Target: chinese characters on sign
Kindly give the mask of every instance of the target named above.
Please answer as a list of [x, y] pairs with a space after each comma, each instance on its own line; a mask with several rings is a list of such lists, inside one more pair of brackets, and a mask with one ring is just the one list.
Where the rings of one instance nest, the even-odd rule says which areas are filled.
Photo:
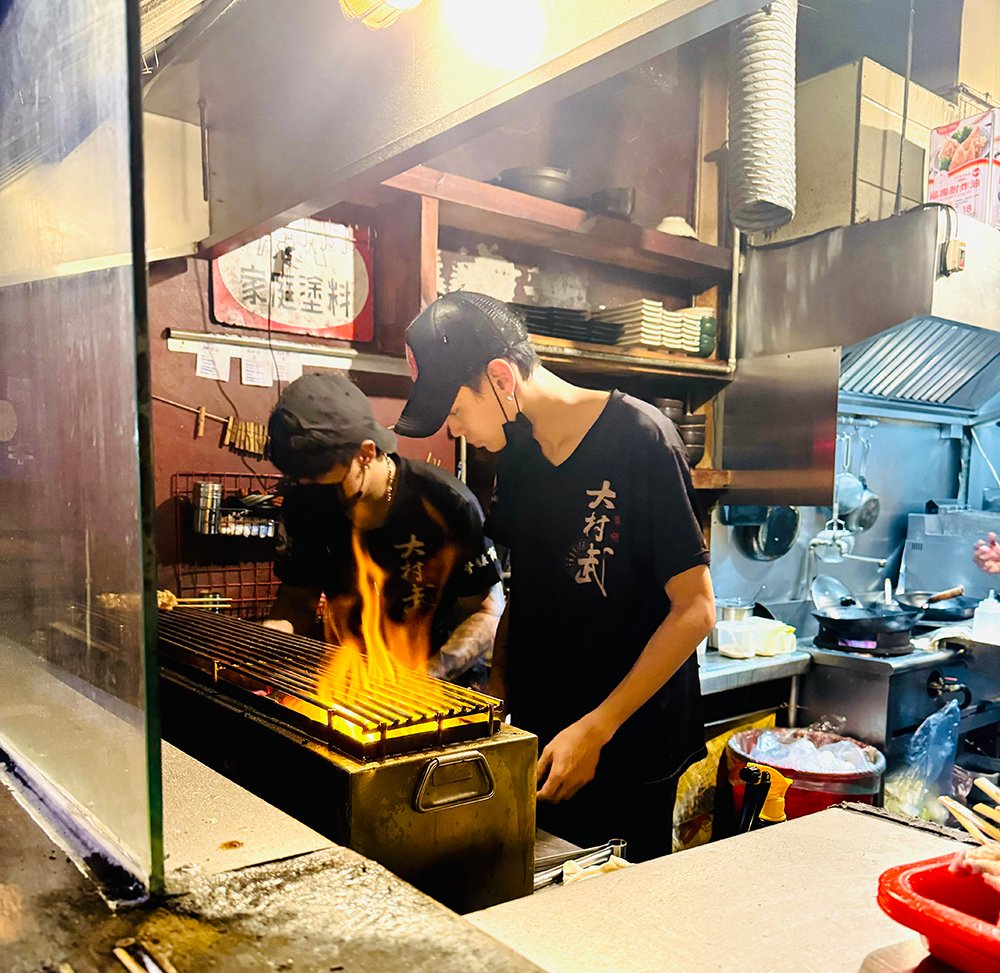
[[372, 288], [372, 255], [369, 229], [304, 218], [212, 261], [212, 316], [217, 322], [251, 328], [361, 341], [373, 340]]
[[616, 512], [615, 501], [618, 496], [606, 478], [598, 489], [585, 491], [590, 498], [583, 524], [583, 544], [576, 559], [578, 570], [574, 577], [577, 584], [596, 584], [602, 595], [606, 598], [605, 573], [607, 559], [614, 556], [619, 537], [620, 517]]

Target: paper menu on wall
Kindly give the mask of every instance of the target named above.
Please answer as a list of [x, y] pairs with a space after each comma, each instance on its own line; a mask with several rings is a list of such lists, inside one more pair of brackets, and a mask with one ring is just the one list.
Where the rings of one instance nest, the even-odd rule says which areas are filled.
[[241, 383], [246, 386], [269, 387], [273, 385], [274, 379], [274, 364], [271, 351], [267, 349], [244, 348], [241, 352]]
[[208, 343], [199, 346], [196, 362], [196, 376], [217, 381], [229, 381], [230, 371], [231, 354], [229, 349]]
[[303, 366], [301, 357], [295, 353], [280, 351], [274, 351], [274, 363], [276, 370], [278, 382], [291, 382], [302, 376]]

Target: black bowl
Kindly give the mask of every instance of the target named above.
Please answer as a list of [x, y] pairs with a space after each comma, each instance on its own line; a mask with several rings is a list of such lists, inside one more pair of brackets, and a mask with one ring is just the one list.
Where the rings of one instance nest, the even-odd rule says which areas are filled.
[[590, 198], [590, 211], [621, 219], [630, 220], [634, 211], [636, 199], [636, 191], [634, 187], [617, 187], [593, 193]]

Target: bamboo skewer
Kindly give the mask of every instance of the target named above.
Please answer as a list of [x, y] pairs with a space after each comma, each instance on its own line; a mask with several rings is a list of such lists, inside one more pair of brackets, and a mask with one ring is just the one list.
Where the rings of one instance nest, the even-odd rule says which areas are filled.
[[1000, 806], [1000, 788], [986, 777], [977, 777], [974, 782], [982, 791], [996, 803]]
[[980, 802], [974, 805], [972, 810], [981, 816], [987, 818], [992, 821], [1000, 824], [1000, 808], [992, 807]]
[[967, 832], [983, 845], [1000, 839], [1000, 829], [991, 824], [957, 801], [952, 798], [943, 796], [938, 799], [942, 805], [946, 807]]

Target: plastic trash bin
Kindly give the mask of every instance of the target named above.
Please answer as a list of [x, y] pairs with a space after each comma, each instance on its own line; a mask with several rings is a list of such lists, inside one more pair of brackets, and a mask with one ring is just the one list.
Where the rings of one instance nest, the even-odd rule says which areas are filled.
[[793, 781], [785, 795], [786, 817], [790, 819], [807, 815], [846, 801], [873, 804], [880, 793], [886, 765], [884, 756], [875, 748], [854, 739], [827, 732], [802, 729], [769, 730], [753, 729], [733, 734], [727, 743], [726, 752], [729, 781], [732, 787], [735, 811], [738, 815], [743, 800], [744, 784], [738, 773], [751, 760], [749, 756], [761, 734], [765, 732], [776, 733], [782, 742], [791, 742], [795, 739], [805, 737], [817, 747], [844, 740], [854, 743], [864, 750], [871, 766], [871, 770], [841, 773], [810, 772], [792, 768], [773, 760], [758, 761], [774, 768]]

